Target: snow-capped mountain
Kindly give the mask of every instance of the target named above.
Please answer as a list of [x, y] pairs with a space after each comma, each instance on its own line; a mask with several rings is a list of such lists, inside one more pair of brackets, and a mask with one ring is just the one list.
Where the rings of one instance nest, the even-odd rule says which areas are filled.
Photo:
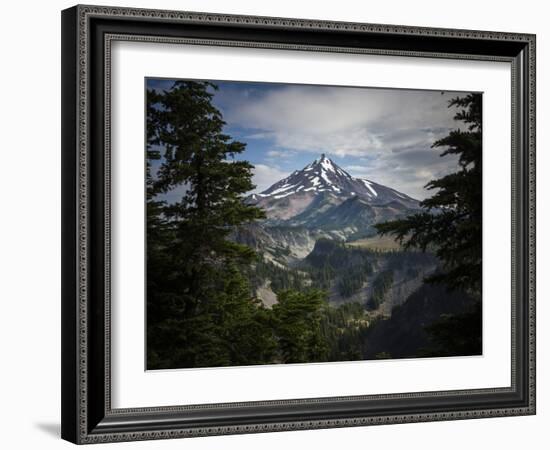
[[[338, 245], [343, 242], [361, 246], [362, 239], [375, 237], [377, 233], [376, 224], [405, 217], [420, 210], [418, 201], [396, 190], [366, 179], [358, 178], [352, 176], [324, 155], [318, 159], [274, 184], [263, 192], [249, 196], [246, 201], [265, 210], [266, 218], [237, 228], [232, 235], [233, 239], [254, 249], [265, 261], [282, 270], [300, 267], [307, 262], [308, 255], [312, 254], [318, 242], [333, 241]], [[262, 287], [263, 292], [269, 289], [269, 282]]]
[[384, 208], [389, 212], [404, 211], [418, 208], [418, 201], [398, 191], [366, 179], [353, 177], [323, 154], [320, 158], [309, 164], [301, 170], [297, 170], [264, 191], [250, 196], [247, 201], [264, 209], [269, 223], [274, 224], [298, 225], [323, 229], [337, 223], [341, 226], [345, 225], [344, 217], [348, 217], [353, 222], [357, 222], [357, 215], [364, 219], [369, 218], [368, 223], [378, 223], [382, 217], [386, 220], [396, 214], [384, 214]]
[[378, 184], [366, 179], [353, 177], [323, 154], [320, 158], [309, 164], [301, 170], [296, 170], [292, 174], [276, 183], [261, 193], [252, 195], [252, 198], [257, 199], [267, 198], [280, 199], [296, 194], [310, 192], [317, 194], [324, 192], [329, 192], [334, 195], [339, 196], [350, 197], [355, 195], [363, 198], [373, 203], [383, 203], [395, 199], [407, 202], [418, 203], [413, 199], [397, 191]]

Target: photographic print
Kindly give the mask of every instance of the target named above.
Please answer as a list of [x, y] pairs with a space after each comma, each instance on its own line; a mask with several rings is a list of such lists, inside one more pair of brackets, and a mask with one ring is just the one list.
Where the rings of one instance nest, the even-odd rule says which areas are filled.
[[147, 370], [434, 357], [482, 355], [482, 93], [229, 81], [147, 78], [146, 83], [146, 362]]
[[82, 5], [62, 11], [62, 128], [61, 437], [80, 444], [531, 415], [536, 414], [536, 35], [526, 33], [426, 27]]

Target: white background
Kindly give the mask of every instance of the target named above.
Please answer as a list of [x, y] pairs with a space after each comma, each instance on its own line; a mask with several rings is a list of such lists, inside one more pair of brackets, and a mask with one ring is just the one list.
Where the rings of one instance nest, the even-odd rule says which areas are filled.
[[[1, 368], [0, 373], [0, 405], [2, 429], [0, 444], [4, 448], [69, 448], [70, 444], [59, 440], [60, 348], [60, 169], [60, 24], [59, 9], [71, 6], [71, 2], [55, 0], [47, 2], [13, 2], [3, 6], [0, 44], [2, 48], [1, 93], [2, 160], [0, 182], [2, 213], [0, 236], [0, 297], [3, 310], [0, 317]], [[538, 189], [538, 272], [540, 280], [538, 310], [539, 324], [545, 321], [549, 310], [545, 300], [550, 293], [544, 276], [550, 268], [544, 254], [550, 250], [548, 234], [549, 208], [543, 197], [550, 187], [549, 177], [542, 176], [550, 165], [548, 153], [544, 149], [550, 146], [547, 128], [541, 125], [549, 122], [550, 92], [545, 80], [549, 79], [548, 43], [550, 39], [544, 2], [534, 0], [487, 2], [464, 0], [460, 2], [416, 1], [357, 2], [342, 0], [335, 2], [283, 0], [266, 2], [209, 0], [149, 1], [134, 0], [130, 3], [111, 0], [108, 4], [249, 14], [495, 30], [538, 33], [538, 171], [540, 178]], [[550, 391], [547, 387], [550, 333], [550, 327], [538, 326], [538, 416], [417, 424], [205, 438], [189, 440], [116, 444], [119, 448], [141, 448], [238, 449], [315, 447], [325, 449], [344, 446], [369, 446], [373, 448], [449, 449], [484, 448], [512, 449], [520, 447], [543, 448], [548, 440], [546, 431], [550, 418]]]
[[[253, 49], [115, 42], [112, 49], [112, 225], [112, 355], [113, 367], [112, 404], [114, 408], [124, 408], [186, 404], [358, 395], [510, 386], [511, 248], [511, 220], [503, 220], [503, 212], [511, 210], [511, 188], [510, 102], [511, 80], [510, 63], [504, 63], [341, 54], [313, 53]], [[485, 200], [483, 206], [483, 279], [483, 357], [470, 357], [375, 361], [360, 361], [348, 363], [274, 365], [212, 369], [144, 371], [144, 241], [144, 210], [143, 187], [144, 159], [139, 151], [144, 145], [143, 94], [144, 76], [163, 76], [177, 77], [312, 83], [322, 85], [335, 84], [483, 92], [484, 130], [483, 141], [484, 155], [483, 193]], [[333, 380], [346, 380], [335, 384]]]

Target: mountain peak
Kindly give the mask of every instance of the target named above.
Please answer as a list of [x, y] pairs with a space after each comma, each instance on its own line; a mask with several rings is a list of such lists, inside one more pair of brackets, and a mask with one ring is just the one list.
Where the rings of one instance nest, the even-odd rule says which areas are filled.
[[322, 153], [319, 158], [314, 160], [310, 165], [310, 166], [314, 166], [316, 165], [329, 163], [334, 164], [332, 160], [331, 159], [327, 157], [325, 153]]
[[320, 175], [324, 172], [331, 172], [343, 176], [350, 177], [350, 175], [335, 163], [323, 152], [320, 157], [309, 164], [302, 169], [303, 172], [315, 171]]
[[286, 177], [274, 184], [266, 190], [251, 197], [252, 202], [278, 201], [282, 199], [286, 202], [295, 199], [300, 201], [320, 195], [330, 197], [338, 201], [343, 201], [349, 198], [357, 197], [372, 204], [379, 204], [398, 199], [405, 203], [411, 203], [418, 204], [415, 200], [394, 190], [365, 179], [353, 177], [323, 153], [319, 157], [300, 170], [296, 170]]

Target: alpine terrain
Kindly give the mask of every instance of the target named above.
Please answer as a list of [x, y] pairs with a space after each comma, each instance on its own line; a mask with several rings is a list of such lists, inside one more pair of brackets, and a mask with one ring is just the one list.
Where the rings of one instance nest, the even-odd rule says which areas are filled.
[[255, 294], [269, 307], [277, 302], [276, 292], [289, 288], [317, 288], [326, 290], [331, 304], [360, 303], [376, 314], [390, 315], [393, 307], [403, 302], [422, 282], [423, 277], [436, 269], [436, 258], [428, 253], [404, 251], [390, 238], [379, 238], [374, 224], [404, 217], [420, 209], [418, 201], [403, 193], [370, 180], [353, 177], [324, 154], [301, 170], [297, 170], [260, 193], [251, 194], [245, 201], [262, 209], [267, 217], [250, 225], [240, 227], [234, 234], [234, 239], [255, 249], [260, 256], [251, 273]]
[[320, 158], [276, 183], [261, 193], [251, 195], [248, 201], [265, 210], [268, 219], [267, 223], [274, 225], [303, 226], [312, 229], [316, 228], [329, 231], [343, 238], [358, 234], [367, 235], [372, 233], [372, 224], [400, 215], [418, 207], [418, 201], [404, 194], [366, 179], [354, 178], [323, 154]]
[[[481, 142], [481, 94], [298, 85], [270, 83], [148, 78], [146, 100], [146, 238], [147, 370], [308, 363], [434, 356], [481, 355], [481, 241]], [[410, 178], [385, 187], [374, 174], [373, 180], [351, 175], [343, 168], [365, 163], [362, 156], [348, 152], [342, 160], [322, 155], [313, 161], [301, 158], [267, 189], [255, 191], [254, 180], [273, 156], [272, 145], [281, 144], [277, 155], [299, 155], [283, 142], [312, 142], [328, 150], [333, 137], [353, 145], [358, 124], [381, 142], [380, 154], [371, 156], [384, 175], [395, 175], [392, 164], [384, 165], [384, 156], [394, 152], [396, 164], [407, 168]], [[308, 112], [318, 108], [328, 111], [314, 117]], [[458, 128], [449, 126], [452, 119], [464, 123]], [[408, 196], [414, 191], [423, 201]], [[279, 143], [280, 134], [291, 137]], [[431, 154], [439, 146], [442, 153]]]

